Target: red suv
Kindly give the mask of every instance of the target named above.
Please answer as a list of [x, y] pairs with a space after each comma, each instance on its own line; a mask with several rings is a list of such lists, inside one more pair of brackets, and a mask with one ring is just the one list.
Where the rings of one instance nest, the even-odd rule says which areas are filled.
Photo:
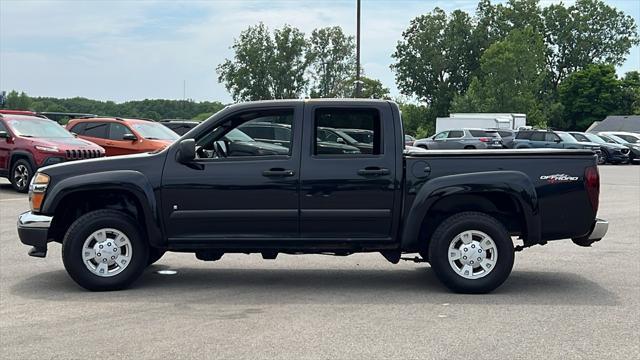
[[67, 129], [79, 137], [95, 143], [105, 148], [107, 156], [124, 155], [138, 153], [150, 152], [162, 149], [179, 138], [179, 135], [168, 128], [152, 120], [138, 119], [130, 119], [107, 117], [102, 117], [98, 118], [77, 118], [70, 121], [67, 125]]
[[38, 168], [67, 161], [92, 158], [102, 157], [106, 154], [103, 148], [86, 140], [78, 139], [56, 122], [45, 117], [31, 112], [11, 110], [0, 110], [0, 176], [8, 178], [15, 189], [20, 192], [27, 192], [32, 176]]

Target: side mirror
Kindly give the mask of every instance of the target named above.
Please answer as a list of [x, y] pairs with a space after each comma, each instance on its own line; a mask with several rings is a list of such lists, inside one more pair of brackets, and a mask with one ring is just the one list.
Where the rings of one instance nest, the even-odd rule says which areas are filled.
[[10, 138], [10, 134], [9, 136], [8, 132], [4, 131], [0, 131], [0, 139], [8, 139]]
[[74, 137], [78, 137], [78, 134], [74, 132], [71, 132], [71, 133]]
[[556, 138], [554, 141], [557, 143], [560, 143], [562, 140], [560, 138]]
[[127, 134], [124, 134], [122, 139], [124, 140], [135, 141], [139, 139], [135, 136], [136, 135], [129, 133], [125, 133]]
[[196, 155], [196, 148], [194, 139], [185, 139], [180, 141], [178, 145], [177, 161], [181, 163], [187, 163], [194, 160]]

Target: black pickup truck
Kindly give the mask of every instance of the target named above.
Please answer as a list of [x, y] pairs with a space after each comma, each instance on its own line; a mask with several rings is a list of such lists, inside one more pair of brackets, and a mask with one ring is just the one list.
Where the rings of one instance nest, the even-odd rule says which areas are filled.
[[[127, 288], [148, 265], [158, 260], [165, 251], [193, 252], [199, 260], [218, 260], [226, 253], [261, 253], [265, 259], [275, 259], [279, 253], [347, 255], [359, 252], [378, 252], [394, 264], [406, 253], [417, 253], [413, 260], [429, 262], [438, 278], [453, 291], [467, 293], [488, 293], [503, 283], [511, 272], [515, 251], [552, 240], [569, 239], [584, 247], [604, 237], [609, 223], [596, 218], [599, 194], [599, 175], [594, 152], [587, 150], [518, 150], [434, 151], [415, 153], [405, 151], [401, 115], [395, 102], [374, 100], [287, 100], [244, 103], [228, 106], [186, 134], [174, 144], [159, 152], [54, 165], [40, 169], [30, 186], [31, 211], [19, 216], [17, 228], [22, 243], [32, 246], [30, 256], [45, 257], [49, 241], [61, 243], [63, 263], [70, 276], [81, 286], [90, 290], [111, 290]], [[288, 153], [229, 154], [224, 139], [230, 131], [250, 122], [271, 122], [291, 126]], [[318, 150], [318, 128], [365, 129], [373, 134], [372, 153], [325, 154]]]

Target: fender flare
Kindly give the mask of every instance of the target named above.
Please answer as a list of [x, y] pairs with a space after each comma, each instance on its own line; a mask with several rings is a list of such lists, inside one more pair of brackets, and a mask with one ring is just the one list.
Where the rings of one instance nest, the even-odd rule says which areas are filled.
[[153, 188], [147, 177], [140, 172], [132, 170], [116, 170], [110, 171], [84, 174], [65, 178], [53, 184], [49, 188], [43, 203], [41, 213], [53, 216], [61, 201], [68, 196], [72, 194], [84, 191], [105, 191], [114, 190], [125, 191], [135, 197], [141, 208], [145, 224], [145, 228], [150, 244], [158, 246], [162, 246], [164, 242], [160, 225], [158, 206]]
[[482, 196], [489, 193], [504, 193], [515, 199], [524, 215], [525, 229], [525, 244], [533, 244], [540, 243], [541, 235], [541, 229], [538, 199], [534, 184], [526, 174], [518, 171], [490, 171], [466, 174], [443, 176], [427, 182], [418, 192], [407, 214], [405, 225], [402, 231], [402, 249], [408, 249], [417, 248], [420, 244], [419, 232], [423, 221], [435, 203], [451, 195], [477, 195]]
[[35, 172], [38, 168], [37, 163], [36, 165], [35, 159], [32, 153], [28, 151], [24, 150], [14, 150], [10, 152], [8, 164], [7, 171], [10, 171], [12, 167], [16, 160], [16, 157], [26, 157]]

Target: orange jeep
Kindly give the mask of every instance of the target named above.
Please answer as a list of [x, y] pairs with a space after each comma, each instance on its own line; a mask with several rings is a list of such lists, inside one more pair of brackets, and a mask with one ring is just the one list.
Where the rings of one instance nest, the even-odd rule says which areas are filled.
[[77, 118], [70, 121], [67, 125], [67, 129], [81, 138], [97, 144], [103, 147], [106, 151], [106, 156], [122, 155], [149, 152], [161, 149], [172, 143], [180, 137], [176, 133], [164, 126], [151, 120], [139, 119], [127, 119], [116, 117], [100, 117], [98, 118]]

